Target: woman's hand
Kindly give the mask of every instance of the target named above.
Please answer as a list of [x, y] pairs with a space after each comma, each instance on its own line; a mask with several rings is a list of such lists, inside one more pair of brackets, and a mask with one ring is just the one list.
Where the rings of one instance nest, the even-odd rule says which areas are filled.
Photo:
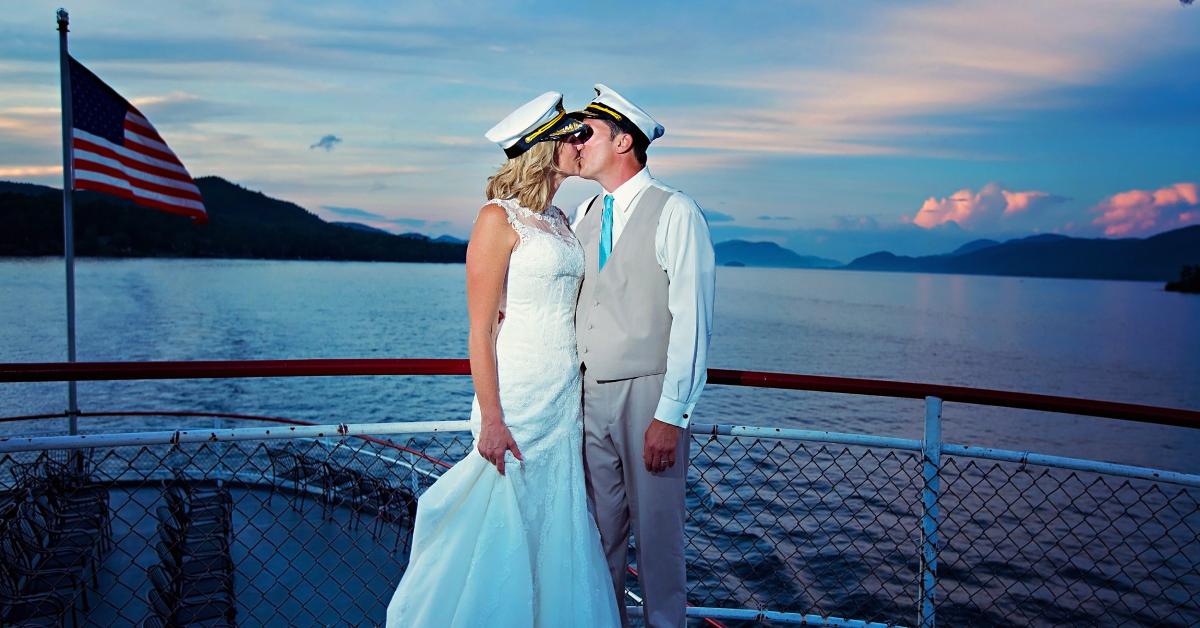
[[492, 420], [483, 422], [477, 448], [482, 457], [495, 466], [500, 475], [505, 475], [505, 455], [507, 451], [511, 450], [517, 460], [523, 461], [523, 457], [509, 430], [502, 420]]

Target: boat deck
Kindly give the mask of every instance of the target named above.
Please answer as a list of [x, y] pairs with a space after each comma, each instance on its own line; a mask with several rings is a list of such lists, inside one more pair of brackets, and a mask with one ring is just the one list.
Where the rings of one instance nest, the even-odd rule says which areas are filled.
[[[235, 596], [238, 625], [382, 625], [385, 610], [378, 601], [389, 599], [407, 561], [406, 543], [402, 537], [396, 552], [396, 534], [407, 535], [406, 529], [386, 524], [378, 537], [371, 535], [372, 517], [335, 504], [325, 517], [319, 500], [281, 492], [272, 497], [269, 488], [233, 485], [230, 492], [233, 499], [233, 534], [230, 548], [235, 569]], [[99, 586], [88, 596], [92, 606], [86, 614], [79, 605], [81, 625], [120, 626], [149, 614], [146, 598], [150, 585], [145, 569], [159, 560], [151, 545], [159, 539], [154, 511], [163, 502], [161, 488], [141, 487], [110, 489], [115, 547], [106, 555], [99, 571]], [[336, 561], [327, 560], [331, 554], [343, 557]]]

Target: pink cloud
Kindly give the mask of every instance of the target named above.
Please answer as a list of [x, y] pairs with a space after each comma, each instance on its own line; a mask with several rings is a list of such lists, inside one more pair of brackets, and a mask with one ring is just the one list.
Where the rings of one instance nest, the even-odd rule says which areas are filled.
[[1091, 223], [1104, 227], [1104, 235], [1118, 237], [1148, 235], [1156, 232], [1200, 223], [1200, 185], [1193, 183], [1177, 183], [1157, 190], [1132, 190], [1115, 194], [1097, 204], [1091, 211], [1100, 213]]
[[997, 183], [988, 183], [976, 193], [969, 189], [963, 189], [947, 197], [941, 198], [929, 197], [914, 217], [903, 217], [904, 220], [925, 228], [930, 228], [953, 221], [963, 228], [972, 228], [995, 226], [1001, 221], [1017, 214], [1022, 214], [1065, 199], [1043, 191], [1012, 191], [1004, 189]]
[[1004, 214], [1007, 215], [1028, 210], [1033, 203], [1040, 199], [1050, 197], [1047, 193], [1038, 191], [1016, 192], [1012, 192], [1001, 190], [1007, 202], [1007, 205], [1004, 210]]

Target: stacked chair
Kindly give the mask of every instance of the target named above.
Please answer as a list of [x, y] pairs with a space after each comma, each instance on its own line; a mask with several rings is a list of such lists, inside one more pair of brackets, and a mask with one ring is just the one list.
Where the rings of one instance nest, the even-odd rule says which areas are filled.
[[107, 489], [92, 481], [90, 463], [84, 452], [72, 452], [65, 461], [54, 461], [43, 455], [33, 464], [13, 465], [15, 488], [0, 497], [0, 625], [64, 625], [66, 615], [70, 614], [73, 625], [79, 625], [75, 600], [81, 600], [85, 614], [89, 609], [88, 586], [97, 587], [99, 566], [113, 545], [111, 518]]
[[[354, 486], [362, 474], [352, 469], [336, 465], [326, 460], [297, 451], [290, 445], [280, 448], [266, 448], [275, 481], [283, 480], [291, 483], [300, 494], [307, 493], [310, 486], [319, 488], [322, 507], [322, 518], [332, 518], [333, 507], [352, 498]], [[272, 482], [271, 501], [278, 487], [277, 482]], [[293, 500], [293, 508], [297, 507]]]
[[160, 562], [149, 567], [147, 573], [151, 585], [146, 595], [151, 614], [143, 626], [236, 626], [236, 609], [234, 593], [234, 567], [230, 548], [232, 537], [232, 499], [228, 488], [219, 482], [208, 485], [177, 482], [164, 485], [165, 506], [156, 508], [158, 523], [158, 539], [155, 546]]
[[333, 519], [333, 507], [339, 503], [344, 503], [349, 499], [353, 500], [353, 489], [362, 478], [362, 474], [355, 470], [347, 467], [342, 467], [326, 461], [321, 463], [321, 467], [323, 518]]
[[[266, 452], [270, 461], [273, 476], [271, 500], [282, 481], [291, 483], [300, 494], [308, 493], [309, 487], [319, 487], [322, 506], [322, 517], [332, 519], [333, 507], [340, 504], [350, 504], [357, 513], [368, 512], [375, 516], [371, 529], [372, 538], [377, 539], [382, 533], [384, 523], [397, 524], [398, 528], [393, 553], [399, 548], [402, 538], [407, 548], [411, 540], [412, 525], [415, 520], [417, 499], [413, 492], [401, 487], [394, 487], [385, 480], [349, 467], [337, 464], [333, 460], [316, 457], [296, 451], [290, 444], [284, 447], [267, 447]], [[358, 525], [356, 518], [351, 525]], [[406, 527], [408, 534], [402, 532]]]
[[[308, 487], [313, 483], [324, 488], [324, 467], [323, 463], [302, 453], [296, 453], [290, 445], [283, 448], [268, 447], [266, 451], [272, 468], [272, 474], [276, 480], [283, 480], [291, 482], [300, 492], [307, 492]], [[269, 503], [273, 503], [273, 498], [277, 488], [276, 482], [272, 482]], [[295, 501], [293, 501], [293, 509], [297, 508]]]
[[394, 487], [384, 480], [376, 477], [363, 475], [359, 476], [352, 487], [356, 509], [373, 513], [375, 517], [371, 527], [372, 538], [376, 539], [382, 534], [384, 523], [396, 524], [397, 530], [392, 552], [396, 552], [403, 536], [406, 549], [410, 549], [412, 529], [415, 519], [417, 504], [417, 498], [412, 492], [402, 487]]

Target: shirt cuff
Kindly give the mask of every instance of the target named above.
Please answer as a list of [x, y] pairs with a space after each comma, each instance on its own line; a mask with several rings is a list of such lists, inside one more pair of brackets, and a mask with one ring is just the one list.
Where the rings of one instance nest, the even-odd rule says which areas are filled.
[[685, 429], [689, 426], [690, 419], [695, 403], [685, 404], [663, 396], [660, 400], [654, 414], [655, 419], [674, 426]]

